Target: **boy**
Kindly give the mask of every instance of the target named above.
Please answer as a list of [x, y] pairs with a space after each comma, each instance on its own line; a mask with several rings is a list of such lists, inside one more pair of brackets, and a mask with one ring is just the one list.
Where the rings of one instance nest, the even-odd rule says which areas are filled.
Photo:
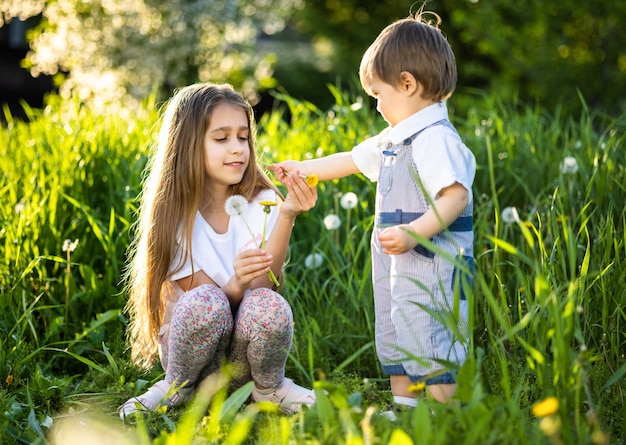
[[[451, 373], [446, 370], [442, 361], [459, 365], [466, 359], [467, 321], [467, 302], [458, 282], [459, 273], [473, 270], [472, 185], [475, 173], [475, 159], [448, 119], [445, 101], [454, 92], [457, 76], [453, 52], [438, 27], [440, 20], [436, 15], [436, 23], [428, 23], [421, 12], [415, 16], [396, 21], [385, 28], [363, 55], [359, 72], [361, 83], [366, 92], [377, 99], [377, 109], [389, 126], [378, 135], [363, 142], [349, 151], [307, 161], [285, 161], [274, 165], [274, 173], [282, 183], [287, 173], [296, 171], [304, 175], [316, 173], [320, 180], [336, 179], [360, 172], [377, 184], [374, 229], [372, 235], [372, 269], [376, 318], [376, 349], [384, 372], [389, 375], [392, 394], [396, 405], [416, 406], [416, 396], [410, 389], [412, 382], [425, 382], [427, 394], [439, 401], [447, 402], [455, 393], [456, 383]], [[451, 257], [463, 258], [467, 267], [457, 271]], [[437, 246], [433, 251], [419, 243], [418, 239], [427, 239]], [[455, 329], [441, 322], [442, 317], [456, 325]]]

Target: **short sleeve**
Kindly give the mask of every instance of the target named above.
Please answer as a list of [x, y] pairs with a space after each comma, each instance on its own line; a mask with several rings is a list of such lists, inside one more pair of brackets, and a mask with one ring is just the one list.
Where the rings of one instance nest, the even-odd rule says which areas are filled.
[[379, 173], [381, 156], [378, 147], [381, 134], [378, 135], [365, 140], [353, 148], [351, 153], [353, 161], [361, 173], [365, 175], [371, 181], [376, 182], [378, 178]]
[[413, 146], [414, 159], [422, 182], [431, 199], [435, 199], [441, 190], [457, 182], [467, 189], [471, 196], [476, 167], [475, 157], [462, 141], [457, 133], [445, 126], [437, 126], [425, 131], [419, 142]]

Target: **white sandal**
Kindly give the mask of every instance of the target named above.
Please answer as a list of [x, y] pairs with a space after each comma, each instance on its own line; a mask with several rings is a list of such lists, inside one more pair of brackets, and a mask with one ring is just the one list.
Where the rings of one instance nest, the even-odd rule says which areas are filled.
[[295, 414], [301, 410], [302, 405], [306, 405], [310, 408], [315, 402], [315, 395], [314, 391], [307, 389], [295, 384], [291, 379], [285, 378], [282, 385], [272, 393], [266, 395], [258, 393], [256, 387], [252, 392], [252, 397], [255, 402], [266, 401], [270, 401], [278, 404], [282, 412], [286, 414]]
[[153, 385], [147, 392], [140, 396], [129, 399], [124, 404], [120, 406], [120, 417], [122, 420], [133, 413], [143, 411], [153, 411], [163, 406], [172, 407], [178, 406], [190, 399], [193, 393], [193, 388], [183, 388], [168, 396], [175, 385], [168, 384], [165, 380], [161, 380]]

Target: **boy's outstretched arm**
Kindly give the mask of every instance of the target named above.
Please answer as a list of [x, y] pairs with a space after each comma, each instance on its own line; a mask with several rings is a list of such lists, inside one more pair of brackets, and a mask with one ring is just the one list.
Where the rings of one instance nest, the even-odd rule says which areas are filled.
[[277, 179], [282, 183], [285, 183], [286, 173], [291, 173], [296, 171], [305, 176], [316, 174], [320, 180], [329, 180], [341, 178], [349, 175], [359, 173], [359, 170], [353, 160], [351, 152], [340, 152], [320, 158], [300, 161], [289, 160], [273, 164], [273, 169]]

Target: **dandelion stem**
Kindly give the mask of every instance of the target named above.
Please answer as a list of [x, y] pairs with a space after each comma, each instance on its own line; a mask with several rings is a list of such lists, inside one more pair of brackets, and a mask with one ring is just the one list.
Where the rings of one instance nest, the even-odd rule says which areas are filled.
[[69, 302], [70, 286], [71, 266], [70, 262], [71, 258], [71, 251], [68, 249], [66, 252], [67, 261], [66, 274], [66, 282], [65, 305], [65, 318], [64, 322], [65, 328], [65, 338], [67, 339], [68, 335], [69, 317]]
[[[243, 215], [240, 215], [245, 225], [249, 232], [256, 247], [259, 248], [264, 249], [265, 241], [265, 225], [267, 217], [267, 214], [264, 223], [263, 238], [261, 246], [257, 243], [256, 238], [254, 234]], [[275, 275], [271, 269], [270, 269], [268, 273], [268, 276], [270, 279], [275, 285], [277, 288], [279, 285], [279, 283]]]

